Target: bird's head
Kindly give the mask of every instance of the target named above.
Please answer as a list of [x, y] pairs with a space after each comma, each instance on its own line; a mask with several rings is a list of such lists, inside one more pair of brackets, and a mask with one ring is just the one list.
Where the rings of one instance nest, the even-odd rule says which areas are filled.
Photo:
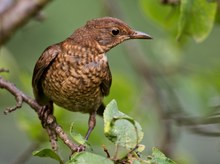
[[88, 46], [94, 46], [94, 44], [104, 51], [107, 51], [117, 45], [126, 40], [133, 39], [149, 39], [153, 38], [151, 36], [147, 34], [142, 32], [136, 31], [127, 25], [127, 24], [120, 20], [115, 18], [109, 17], [103, 17], [105, 18], [101, 18], [93, 19], [87, 22], [85, 26], [80, 28], [73, 33], [72, 38], [73, 39], [78, 42], [83, 42]]

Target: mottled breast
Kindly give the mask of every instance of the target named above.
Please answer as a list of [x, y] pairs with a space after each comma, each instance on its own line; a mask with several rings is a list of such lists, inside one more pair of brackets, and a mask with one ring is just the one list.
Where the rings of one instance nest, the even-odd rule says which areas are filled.
[[78, 111], [82, 112], [89, 113], [95, 110], [99, 107], [102, 102], [104, 96], [102, 93], [100, 86], [104, 78], [111, 76], [110, 71], [108, 65], [107, 58], [105, 54], [93, 54], [92, 51], [83, 48], [79, 49], [73, 47], [74, 51], [70, 49], [70, 50], [60, 53], [55, 59], [46, 72], [42, 81], [42, 87], [45, 95], [51, 99], [54, 103], [71, 111]]

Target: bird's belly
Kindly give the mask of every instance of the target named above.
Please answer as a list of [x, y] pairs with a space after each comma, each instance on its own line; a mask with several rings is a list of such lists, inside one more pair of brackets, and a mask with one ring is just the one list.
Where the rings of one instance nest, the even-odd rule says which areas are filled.
[[85, 91], [81, 90], [79, 90], [76, 92], [69, 90], [67, 94], [64, 94], [62, 91], [59, 95], [55, 95], [50, 98], [54, 101], [55, 105], [56, 104], [67, 109], [68, 110], [73, 111], [77, 112], [75, 111], [86, 113], [90, 113], [98, 109], [99, 106], [101, 105], [103, 98], [99, 89], [100, 88], [96, 88], [95, 90], [94, 88], [94, 92], [83, 93], [81, 93]]
[[80, 70], [82, 71], [76, 71], [80, 69], [73, 68], [63, 69], [56, 69], [52, 67], [46, 72], [44, 80], [43, 78], [42, 83], [43, 90], [45, 95], [56, 104], [67, 109], [71, 111], [77, 111], [85, 113], [90, 113], [98, 109], [102, 102], [103, 98], [100, 87], [102, 80], [104, 74], [100, 73], [99, 71], [93, 70], [93, 73], [89, 73], [91, 72], [85, 68]]
[[43, 88], [44, 90], [44, 94], [54, 102], [54, 103], [71, 111], [77, 111], [85, 113], [89, 113], [93, 111], [99, 109], [97, 108], [101, 105], [103, 98], [99, 85], [95, 85], [93, 84], [91, 85], [79, 83], [74, 83], [78, 80], [71, 77], [68, 78], [61, 83], [57, 82], [54, 83], [49, 80], [45, 79], [44, 84], [45, 84]]

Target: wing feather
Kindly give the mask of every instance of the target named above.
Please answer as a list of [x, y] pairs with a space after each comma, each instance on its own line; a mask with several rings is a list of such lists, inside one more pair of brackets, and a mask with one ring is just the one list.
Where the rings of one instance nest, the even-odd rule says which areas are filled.
[[112, 81], [112, 77], [109, 67], [109, 65], [107, 65], [106, 70], [107, 74], [100, 85], [101, 91], [103, 95], [103, 96], [107, 96], [109, 94]]
[[36, 99], [37, 102], [43, 105], [47, 103], [49, 100], [44, 94], [42, 89], [41, 80], [42, 79], [44, 74], [55, 59], [60, 53], [61, 52], [60, 45], [58, 44], [54, 44], [56, 45], [51, 46], [46, 49], [45, 50], [40, 57], [37, 62], [34, 69], [33, 74], [32, 80], [32, 84], [34, 95]]

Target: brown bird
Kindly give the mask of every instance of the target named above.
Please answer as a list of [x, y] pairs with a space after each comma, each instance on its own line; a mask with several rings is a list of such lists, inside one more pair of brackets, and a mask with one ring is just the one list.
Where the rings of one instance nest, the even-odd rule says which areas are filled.
[[103, 101], [104, 96], [108, 96], [111, 85], [112, 78], [107, 59], [106, 52], [117, 45], [126, 40], [133, 39], [152, 39], [149, 35], [132, 29], [125, 23], [119, 19], [108, 17], [89, 20], [85, 26], [78, 29], [69, 37], [65, 40], [61, 42], [48, 47], [42, 54], [36, 64], [34, 69], [32, 83], [34, 94], [37, 102], [41, 105], [47, 107], [45, 112], [49, 113], [53, 113], [53, 103], [66, 109], [75, 112], [89, 113], [89, 127], [85, 137], [87, 140], [96, 123], [96, 113], [102, 115], [105, 108]]

